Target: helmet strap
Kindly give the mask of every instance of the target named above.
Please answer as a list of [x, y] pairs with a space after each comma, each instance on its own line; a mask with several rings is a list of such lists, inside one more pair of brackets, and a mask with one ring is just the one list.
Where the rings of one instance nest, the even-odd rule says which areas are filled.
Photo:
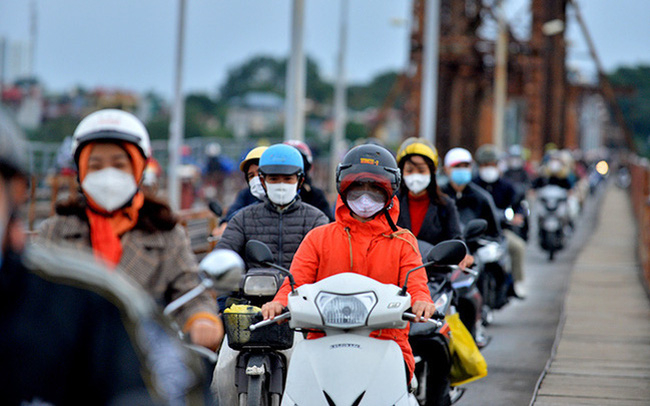
[[393, 232], [397, 232], [398, 230], [397, 226], [396, 226], [388, 212], [392, 206], [392, 201], [391, 204], [383, 210], [383, 213], [387, 221]]

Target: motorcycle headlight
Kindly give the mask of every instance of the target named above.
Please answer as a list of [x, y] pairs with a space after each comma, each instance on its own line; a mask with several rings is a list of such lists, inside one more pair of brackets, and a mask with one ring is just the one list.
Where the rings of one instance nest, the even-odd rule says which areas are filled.
[[504, 216], [505, 214], [505, 218], [507, 221], [511, 221], [514, 219], [514, 215], [515, 215], [514, 211], [512, 208], [508, 207], [509, 208], [505, 209]]
[[360, 327], [366, 325], [369, 314], [377, 302], [377, 296], [372, 292], [365, 292], [352, 295], [341, 295], [324, 292], [320, 292], [316, 298], [316, 305], [322, 317], [324, 326], [340, 328], [351, 328]]
[[245, 295], [254, 296], [274, 296], [278, 289], [277, 282], [275, 277], [271, 275], [249, 275], [245, 277], [243, 287], [243, 291]]

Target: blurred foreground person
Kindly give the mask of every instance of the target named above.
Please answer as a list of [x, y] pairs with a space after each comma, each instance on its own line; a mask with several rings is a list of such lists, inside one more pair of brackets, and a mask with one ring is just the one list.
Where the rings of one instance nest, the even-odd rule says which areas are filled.
[[156, 319], [154, 303], [141, 291], [117, 275], [112, 275], [83, 253], [32, 245], [25, 249], [26, 236], [17, 214], [25, 199], [27, 187], [27, 175], [21, 160], [25, 152], [19, 139], [0, 128], [0, 392], [3, 405], [71, 405], [75, 404], [118, 405], [135, 405], [201, 403], [199, 366], [168, 333]]
[[[78, 169], [82, 195], [72, 201], [57, 207], [57, 215], [45, 221], [41, 227], [40, 238], [43, 242], [65, 243], [80, 249], [91, 249], [97, 259], [112, 268], [119, 268], [140, 285], [160, 304], [164, 306], [199, 284], [198, 265], [190, 247], [188, 237], [177, 221], [168, 205], [144, 194], [140, 189], [146, 160], [151, 154], [149, 136], [143, 124], [132, 114], [120, 110], [108, 109], [94, 112], [81, 121], [73, 136], [73, 156]], [[178, 312], [176, 320], [194, 343], [214, 350], [218, 348], [224, 335], [223, 325], [216, 312], [216, 302], [207, 292], [190, 302]]]

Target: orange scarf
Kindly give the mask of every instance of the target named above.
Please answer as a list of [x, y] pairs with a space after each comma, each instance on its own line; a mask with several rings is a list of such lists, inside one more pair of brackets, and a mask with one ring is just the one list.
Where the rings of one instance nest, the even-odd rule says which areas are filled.
[[[96, 258], [107, 263], [110, 267], [115, 268], [121, 259], [122, 253], [122, 245], [120, 239], [122, 235], [133, 228], [137, 223], [139, 212], [144, 203], [144, 194], [139, 190], [133, 198], [130, 205], [122, 209], [109, 213], [92, 200], [90, 196], [84, 193], [88, 206], [85, 210], [89, 220], [91, 244]], [[140, 184], [146, 162], [139, 150], [135, 145], [126, 142], [119, 145], [129, 154], [136, 183]], [[79, 178], [82, 183], [87, 173], [89, 156], [96, 143], [92, 142], [83, 148], [79, 158]]]

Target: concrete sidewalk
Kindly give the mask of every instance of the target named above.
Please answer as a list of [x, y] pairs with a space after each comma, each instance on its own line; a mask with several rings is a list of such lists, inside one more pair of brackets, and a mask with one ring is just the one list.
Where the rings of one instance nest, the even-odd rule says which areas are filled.
[[650, 406], [650, 302], [641, 283], [639, 265], [636, 259], [636, 229], [629, 199], [626, 193], [610, 185], [604, 198], [599, 217], [599, 222], [591, 238], [577, 259], [569, 282], [564, 311], [554, 352], [531, 405], [540, 406], [593, 405]]

